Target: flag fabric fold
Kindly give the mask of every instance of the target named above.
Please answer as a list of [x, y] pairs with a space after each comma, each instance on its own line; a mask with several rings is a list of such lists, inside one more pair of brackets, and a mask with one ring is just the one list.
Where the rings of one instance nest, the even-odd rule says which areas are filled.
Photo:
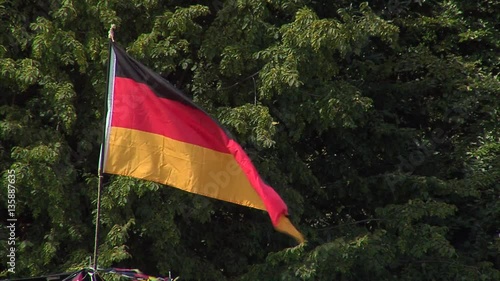
[[294, 227], [287, 217], [288, 213], [287, 206], [274, 189], [264, 182], [248, 156], [241, 147], [221, 125], [165, 79], [130, 56], [114, 42], [111, 47], [108, 88], [108, 106], [104, 150], [103, 169], [104, 173], [123, 175], [157, 182], [197, 194], [245, 206], [267, 211], [275, 228], [293, 237], [301, 244], [304, 240], [302, 234]]

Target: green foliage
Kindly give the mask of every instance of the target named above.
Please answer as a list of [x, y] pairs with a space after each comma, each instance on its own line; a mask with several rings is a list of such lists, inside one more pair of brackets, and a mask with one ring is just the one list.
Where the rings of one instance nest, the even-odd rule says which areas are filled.
[[[87, 0], [41, 1], [0, 1], [0, 121], [0, 214], [7, 214], [9, 171], [15, 171], [17, 233], [16, 274], [8, 273], [5, 263], [0, 265], [0, 276], [22, 277], [80, 269], [86, 266], [93, 250], [98, 161], [103, 122], [108, 28], [116, 23], [116, 39], [132, 55], [164, 76], [220, 121], [242, 144], [263, 176], [287, 202], [291, 217], [309, 241], [295, 247], [291, 239], [273, 230], [266, 213], [225, 203], [136, 179], [106, 175], [103, 193], [98, 265], [139, 268], [146, 273], [163, 275], [170, 271], [186, 280], [499, 280], [500, 163], [499, 58], [500, 49], [498, 1], [306, 1], [302, 0], [150, 1]], [[7, 256], [7, 243], [0, 245], [0, 256]], [[0, 241], [7, 241], [5, 232], [1, 232]]]

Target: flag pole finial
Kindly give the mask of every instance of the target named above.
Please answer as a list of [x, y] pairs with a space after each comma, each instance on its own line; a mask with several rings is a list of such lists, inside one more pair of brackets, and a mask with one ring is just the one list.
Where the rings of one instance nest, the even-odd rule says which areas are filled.
[[114, 42], [114, 32], [116, 28], [116, 25], [115, 24], [111, 24], [108, 34], [108, 38], [113, 42]]

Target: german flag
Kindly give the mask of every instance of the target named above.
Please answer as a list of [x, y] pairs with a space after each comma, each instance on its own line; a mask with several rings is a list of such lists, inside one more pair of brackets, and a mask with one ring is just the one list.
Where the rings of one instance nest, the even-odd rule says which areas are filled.
[[303, 237], [289, 221], [287, 207], [275, 190], [263, 181], [250, 159], [238, 143], [225, 131], [221, 125], [166, 80], [130, 56], [118, 45], [111, 43], [108, 89], [108, 107], [103, 162], [103, 171], [107, 173], [133, 177], [153, 181], [194, 193], [258, 209], [267, 211], [275, 228], [293, 237], [300, 243], [304, 241]]

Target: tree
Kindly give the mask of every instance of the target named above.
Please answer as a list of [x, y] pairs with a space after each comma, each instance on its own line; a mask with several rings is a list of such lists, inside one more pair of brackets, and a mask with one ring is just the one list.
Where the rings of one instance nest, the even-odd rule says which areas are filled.
[[[15, 171], [16, 201], [16, 274], [8, 276], [25, 276], [78, 269], [87, 265], [92, 252], [99, 148], [104, 110], [105, 76], [108, 51], [106, 33], [112, 22], [118, 26], [116, 39], [129, 53], [174, 83], [235, 134], [263, 176], [285, 198], [294, 221], [309, 239], [307, 244], [294, 247], [293, 241], [273, 230], [266, 214], [128, 177], [107, 176], [102, 205], [103, 211], [100, 238], [100, 266], [136, 267], [151, 274], [165, 274], [169, 269], [184, 280], [443, 280], [498, 280], [500, 241], [497, 236], [500, 207], [498, 203], [500, 171], [499, 121], [499, 38], [496, 34], [499, 5], [494, 1], [337, 1], [233, 0], [199, 4], [195, 1], [52, 1], [29, 1], [0, 1], [2, 33], [0, 37], [0, 165], [3, 186], [8, 186], [9, 170]], [[6, 222], [8, 190], [2, 187], [0, 211]], [[6, 256], [9, 250], [5, 244], [0, 247], [0, 255]], [[9, 274], [2, 264], [2, 275]]]

